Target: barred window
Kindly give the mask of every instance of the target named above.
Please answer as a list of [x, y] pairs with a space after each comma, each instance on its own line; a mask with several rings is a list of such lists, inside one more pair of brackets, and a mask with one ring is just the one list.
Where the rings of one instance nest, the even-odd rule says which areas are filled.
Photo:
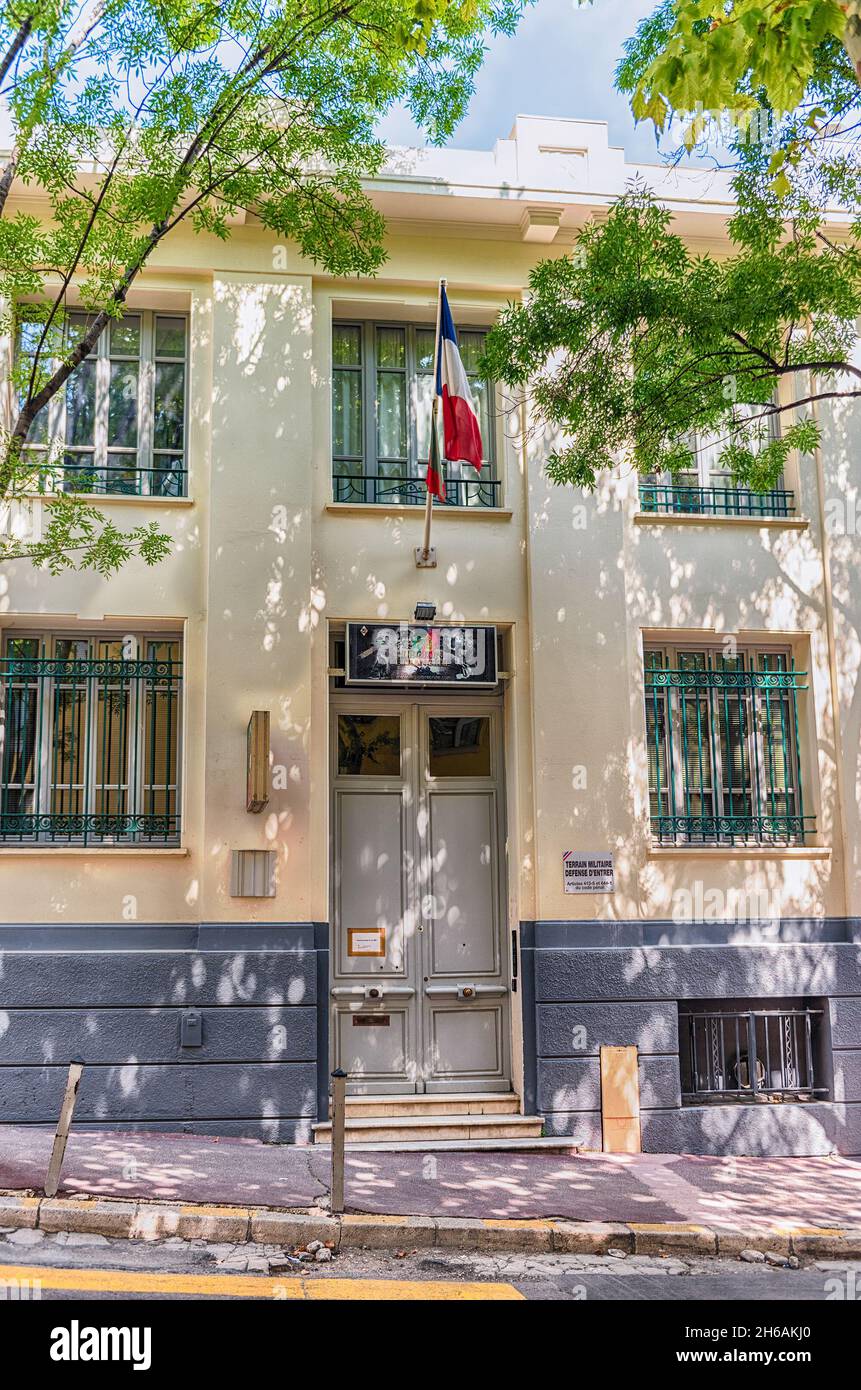
[[177, 844], [180, 831], [179, 780], [182, 708], [182, 653], [179, 635], [118, 635], [18, 634], [6, 635], [0, 660], [0, 838], [3, 842], [66, 844]]
[[806, 673], [795, 670], [790, 652], [781, 649], [739, 648], [730, 656], [722, 648], [650, 646], [645, 651], [645, 692], [651, 823], [658, 844], [803, 844], [814, 829], [813, 817], [805, 814], [800, 760], [798, 696], [806, 689]]
[[[332, 447], [334, 501], [368, 503], [423, 504], [430, 440], [430, 427], [434, 385], [434, 326], [341, 321], [333, 325]], [[478, 415], [485, 456], [480, 476], [470, 464], [445, 462], [446, 503], [478, 507], [499, 505], [500, 485], [496, 474], [492, 417], [492, 390], [477, 374], [486, 336], [484, 331], [465, 329], [458, 332], [460, 350]]]
[[[37, 485], [40, 491], [73, 490], [101, 494], [185, 496], [187, 472], [186, 423], [188, 321], [184, 315], [136, 311], [109, 325], [93, 350], [34, 421], [27, 440], [28, 458], [34, 462]], [[41, 323], [26, 318], [26, 308], [18, 330], [18, 372], [33, 360], [41, 338]], [[69, 342], [74, 342], [86, 331], [88, 320], [84, 313], [70, 312], [66, 320]]]

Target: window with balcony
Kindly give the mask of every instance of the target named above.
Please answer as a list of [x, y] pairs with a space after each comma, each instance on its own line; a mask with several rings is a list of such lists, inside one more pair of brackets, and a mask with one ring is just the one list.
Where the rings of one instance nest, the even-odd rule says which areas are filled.
[[[434, 326], [363, 322], [336, 322], [333, 327], [332, 439], [333, 443], [333, 495], [335, 502], [425, 505], [425, 476], [428, 462], [434, 379]], [[482, 330], [459, 330], [459, 346], [479, 418], [485, 457], [480, 475], [469, 463], [445, 462], [446, 505], [476, 507], [500, 506], [500, 484], [496, 472], [492, 418], [492, 389], [476, 374], [486, 335]]]
[[741, 647], [730, 657], [722, 648], [651, 646], [645, 651], [645, 693], [651, 826], [657, 845], [804, 845], [814, 830], [814, 818], [805, 812], [799, 744], [799, 697], [806, 689], [806, 672], [796, 671], [789, 651]]
[[[727, 442], [726, 434], [716, 435], [694, 435], [690, 442], [694, 467], [674, 474], [649, 474], [640, 481], [640, 505], [643, 512], [667, 515], [693, 514], [730, 517], [789, 517], [795, 515], [795, 495], [786, 488], [782, 477], [771, 491], [761, 493], [737, 484], [729, 470], [721, 466], [720, 455]], [[764, 442], [779, 437], [779, 415], [771, 415], [764, 430]], [[745, 415], [762, 414], [762, 406], [736, 406], [736, 412]]]
[[[34, 487], [41, 492], [73, 491], [109, 495], [185, 497], [187, 473], [186, 422], [188, 321], [183, 315], [138, 311], [110, 324], [94, 349], [35, 420], [27, 440], [27, 458], [33, 463]], [[25, 317], [18, 324], [18, 373], [25, 375], [41, 339], [42, 325]], [[66, 320], [70, 341], [74, 342], [87, 327], [86, 315], [72, 312]]]
[[27, 634], [7, 633], [0, 658], [0, 843], [67, 845], [171, 845], [180, 842], [179, 781], [182, 714], [182, 642], [178, 635], [107, 635]]

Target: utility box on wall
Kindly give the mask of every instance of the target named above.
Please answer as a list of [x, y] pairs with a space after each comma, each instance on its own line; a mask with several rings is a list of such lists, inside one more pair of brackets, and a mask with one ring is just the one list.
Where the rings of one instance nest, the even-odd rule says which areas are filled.
[[232, 850], [230, 894], [233, 897], [272, 897], [276, 896], [275, 875], [275, 851], [261, 850]]
[[641, 1152], [640, 1105], [638, 1059], [637, 1046], [602, 1046], [600, 1050], [601, 1096], [603, 1151], [636, 1154]]

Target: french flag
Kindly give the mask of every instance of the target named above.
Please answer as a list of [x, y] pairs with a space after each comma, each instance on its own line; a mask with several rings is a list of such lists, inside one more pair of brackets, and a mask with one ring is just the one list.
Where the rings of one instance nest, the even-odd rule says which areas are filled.
[[467, 461], [480, 471], [482, 464], [482, 443], [478, 419], [473, 403], [468, 380], [459, 351], [456, 333], [444, 284], [440, 284], [440, 323], [436, 370], [436, 393], [442, 402], [445, 458], [451, 461]]

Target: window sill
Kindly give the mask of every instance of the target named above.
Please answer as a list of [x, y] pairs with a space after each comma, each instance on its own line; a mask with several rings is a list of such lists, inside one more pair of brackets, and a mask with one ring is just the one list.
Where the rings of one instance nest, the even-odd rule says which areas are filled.
[[60, 858], [67, 857], [101, 857], [114, 858], [121, 857], [144, 858], [184, 858], [189, 856], [190, 851], [187, 847], [177, 846], [152, 847], [116, 846], [53, 846], [44, 844], [22, 845], [10, 845], [0, 844], [0, 858], [15, 857], [25, 858], [34, 857]]
[[[332, 514], [357, 515], [393, 515], [404, 516], [412, 514], [420, 519], [424, 514], [423, 506], [417, 504], [361, 503], [344, 503], [328, 502], [325, 506], [325, 511]], [[433, 506], [433, 516], [435, 521], [446, 516], [484, 520], [509, 521], [513, 515], [512, 509], [503, 507], [483, 507]]]
[[731, 527], [740, 526], [773, 529], [795, 530], [799, 531], [809, 529], [810, 520], [802, 517], [742, 516], [711, 515], [706, 513], [666, 513], [637, 511], [633, 517], [634, 525], [670, 525]]
[[25, 492], [23, 496], [25, 500], [50, 502], [60, 497], [76, 496], [90, 505], [100, 506], [119, 504], [123, 505], [136, 504], [144, 504], [150, 507], [161, 506], [169, 508], [186, 508], [194, 505], [194, 497], [162, 497], [144, 494], [117, 494], [83, 493], [75, 494], [63, 493], [59, 494], [53, 493]]
[[656, 860], [667, 859], [739, 860], [829, 860], [832, 856], [832, 848], [827, 846], [685, 846], [661, 846], [653, 845], [647, 849], [647, 858]]

